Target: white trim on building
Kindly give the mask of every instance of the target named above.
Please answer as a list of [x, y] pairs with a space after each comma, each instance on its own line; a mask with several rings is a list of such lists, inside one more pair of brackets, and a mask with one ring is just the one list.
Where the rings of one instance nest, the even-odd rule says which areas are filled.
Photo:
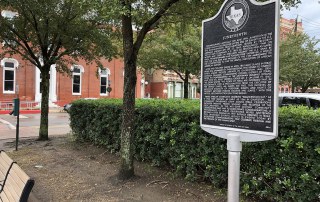
[[16, 70], [19, 66], [19, 62], [15, 59], [11, 58], [5, 58], [1, 60], [1, 65], [3, 69], [3, 93], [6, 94], [15, 94], [16, 92]]

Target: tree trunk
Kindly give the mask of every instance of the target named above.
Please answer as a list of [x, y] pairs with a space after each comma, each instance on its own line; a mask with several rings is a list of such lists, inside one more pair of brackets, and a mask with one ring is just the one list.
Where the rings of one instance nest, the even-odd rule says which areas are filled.
[[122, 15], [122, 29], [123, 39], [124, 61], [124, 67], [125, 71], [124, 80], [123, 108], [122, 117], [121, 142], [120, 159], [120, 167], [118, 177], [121, 180], [125, 180], [130, 178], [134, 176], [133, 154], [134, 152], [133, 146], [134, 136], [134, 123], [135, 101], [135, 89], [137, 77], [136, 72], [137, 52], [134, 50], [133, 39], [132, 22], [131, 15]]
[[301, 91], [303, 93], [304, 93], [308, 90], [309, 86], [302, 86]]
[[50, 80], [49, 76], [50, 66], [48, 67], [44, 67], [42, 71], [41, 72], [42, 77], [41, 88], [42, 97], [41, 100], [41, 114], [40, 125], [39, 136], [38, 140], [48, 140], [48, 122], [49, 102], [49, 88]]
[[188, 97], [189, 93], [189, 88], [188, 90], [189, 86], [189, 81], [188, 83], [189, 79], [189, 74], [191, 73], [187, 70], [185, 71], [184, 86], [184, 97], [183, 95], [184, 99], [188, 99], [189, 95]]
[[121, 140], [121, 150], [120, 155], [121, 155], [119, 175], [119, 179], [124, 180], [128, 179], [134, 176], [133, 154], [134, 152], [133, 146], [134, 138], [134, 123], [135, 101], [135, 97], [136, 73], [136, 64], [125, 64], [125, 69], [124, 90], [122, 119]]
[[125, 71], [124, 86], [122, 124], [121, 135], [120, 168], [118, 176], [120, 180], [125, 180], [130, 178], [134, 176], [133, 156], [134, 126], [135, 98], [135, 90], [137, 77], [136, 74], [137, 67], [136, 66], [138, 53], [146, 34], [158, 21], [171, 6], [180, 0], [167, 0], [164, 4], [162, 8], [149, 20], [145, 22], [137, 36], [136, 43], [133, 42], [132, 17], [131, 13], [132, 9], [132, 1], [123, 0], [119, 0], [119, 4], [127, 11], [122, 14], [122, 29], [123, 43], [124, 65]]
[[294, 93], [296, 91], [294, 89], [295, 87], [293, 82], [291, 82], [291, 93]]

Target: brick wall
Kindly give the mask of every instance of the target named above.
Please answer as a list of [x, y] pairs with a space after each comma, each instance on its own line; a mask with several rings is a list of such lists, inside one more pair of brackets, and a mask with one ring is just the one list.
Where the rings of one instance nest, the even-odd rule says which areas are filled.
[[[59, 74], [57, 76], [57, 86], [58, 103], [64, 103], [72, 101], [81, 98], [95, 97], [96, 98], [123, 98], [124, 74], [123, 61], [119, 59], [115, 59], [111, 61], [104, 60], [100, 60], [104, 67], [108, 68], [110, 70], [110, 74], [109, 79], [112, 90], [107, 96], [103, 95], [100, 95], [100, 77], [97, 77], [96, 70], [97, 72], [97, 68], [95, 64], [85, 64], [85, 61], [79, 61], [78, 64], [84, 66], [84, 73], [82, 74], [82, 78], [81, 95], [72, 95], [72, 80], [70, 76]], [[139, 99], [141, 92], [141, 76], [140, 74], [137, 75], [136, 96]]]
[[[83, 65], [84, 71], [81, 75], [81, 95], [72, 95], [72, 77], [67, 75], [66, 73], [56, 73], [56, 87], [57, 103], [61, 106], [64, 104], [80, 98], [94, 97], [97, 98], [119, 98], [123, 97], [124, 74], [123, 61], [120, 59], [115, 59], [111, 61], [106, 60], [102, 58], [101, 62], [104, 66], [110, 70], [110, 75], [108, 79], [110, 82], [110, 86], [113, 90], [107, 96], [103, 95], [100, 95], [100, 78], [97, 74], [97, 65], [93, 63], [87, 64], [84, 60], [80, 60], [78, 65]], [[16, 71], [16, 82], [19, 86], [19, 95], [20, 99], [22, 100], [35, 101], [35, 93], [36, 85], [35, 81], [36, 73], [36, 67], [29, 62], [21, 59], [18, 55], [10, 56], [19, 62], [19, 67]], [[10, 101], [18, 96], [17, 94], [3, 94], [3, 69], [4, 68], [0, 67], [0, 101]], [[141, 97], [141, 75], [139, 72], [137, 75], [136, 95], [137, 99]]]
[[152, 82], [151, 85], [151, 98], [165, 98], [163, 91], [164, 89], [164, 82]]
[[[35, 94], [35, 86], [34, 82], [35, 74], [35, 70], [34, 66], [30, 65], [26, 60], [22, 60], [22, 58], [18, 56], [11, 57], [7, 56], [6, 58], [12, 58], [16, 59], [19, 63], [19, 64], [18, 68], [15, 68], [15, 86], [19, 85], [19, 90], [16, 89], [15, 94], [10, 94], [4, 93], [3, 86], [4, 82], [3, 81], [4, 76], [3, 75], [4, 71], [2, 65], [0, 68], [0, 101], [12, 101], [12, 99], [17, 97], [19, 96], [22, 101], [27, 101], [34, 100]], [[1, 61], [4, 58], [0, 58]]]

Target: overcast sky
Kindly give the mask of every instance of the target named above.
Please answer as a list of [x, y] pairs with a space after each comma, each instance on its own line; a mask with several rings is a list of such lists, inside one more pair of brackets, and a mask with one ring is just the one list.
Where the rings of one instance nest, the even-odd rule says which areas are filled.
[[320, 39], [320, 0], [301, 0], [303, 4], [299, 4], [298, 8], [292, 8], [289, 10], [281, 11], [281, 13], [285, 18], [294, 19], [298, 16], [298, 22], [302, 21], [302, 25], [304, 29], [304, 30], [308, 35], [312, 37], [317, 37], [315, 38]]

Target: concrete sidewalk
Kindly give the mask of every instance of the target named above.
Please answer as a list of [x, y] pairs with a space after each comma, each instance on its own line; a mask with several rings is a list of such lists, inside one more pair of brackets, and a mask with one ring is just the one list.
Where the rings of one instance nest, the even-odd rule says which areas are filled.
[[[40, 114], [41, 112], [41, 110], [39, 109], [29, 110], [23, 109], [25, 110], [20, 110], [20, 114]], [[53, 107], [49, 108], [49, 113], [52, 112], [61, 112], [65, 111], [63, 109], [63, 107]], [[0, 114], [6, 115], [4, 114], [9, 114], [12, 110], [0, 110]]]
[[[59, 112], [49, 112], [49, 126], [48, 131], [49, 137], [54, 136], [65, 135], [71, 132], [69, 124], [69, 117], [67, 113], [61, 113], [57, 110]], [[31, 115], [20, 115], [19, 139], [28, 138], [35, 138], [39, 136], [40, 120], [40, 114], [35, 114]], [[16, 117], [8, 115], [0, 115], [0, 149], [3, 148], [4, 142], [13, 142], [16, 138], [16, 121], [17, 123]]]
[[[27, 126], [22, 127], [19, 127], [19, 137], [23, 138], [28, 137], [37, 137], [39, 134], [39, 126]], [[0, 123], [0, 140], [7, 139], [12, 139], [16, 138], [16, 129], [11, 129], [10, 126]], [[59, 135], [64, 135], [71, 132], [69, 125], [56, 125], [52, 126], [49, 126], [48, 132], [49, 136], [54, 135], [54, 136]]]

